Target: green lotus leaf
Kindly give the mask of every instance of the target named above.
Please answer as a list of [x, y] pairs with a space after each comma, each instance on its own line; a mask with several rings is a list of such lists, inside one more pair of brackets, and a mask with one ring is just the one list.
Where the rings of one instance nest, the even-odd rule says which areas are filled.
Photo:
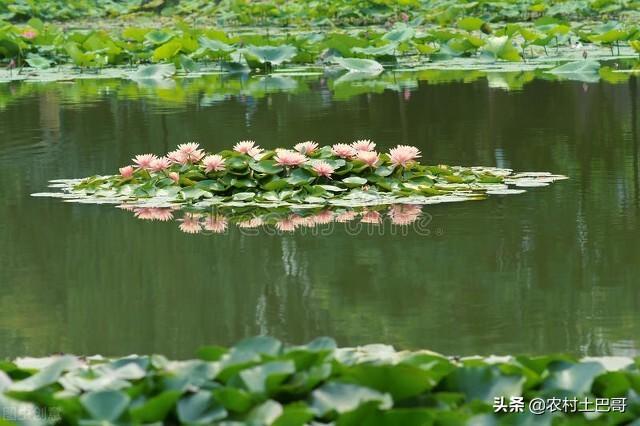
[[360, 53], [365, 55], [374, 56], [394, 56], [398, 48], [397, 44], [393, 43], [389, 43], [381, 46], [371, 46], [363, 48], [355, 47], [352, 50], [353, 53]]
[[174, 75], [176, 71], [175, 64], [154, 64], [156, 65], [151, 65], [139, 67], [135, 72], [130, 75], [130, 78], [137, 80], [141, 80], [152, 79], [150, 80], [164, 79], [170, 77]]
[[228, 414], [225, 408], [221, 405], [213, 400], [211, 392], [203, 390], [200, 390], [192, 395], [184, 397], [178, 402], [176, 411], [179, 419], [183, 424], [198, 425], [210, 424], [219, 420], [226, 418]]
[[269, 63], [272, 65], [279, 65], [285, 62], [289, 62], [296, 55], [297, 51], [296, 47], [290, 45], [268, 46], [255, 46], [251, 45], [246, 47], [244, 50], [245, 54], [256, 59], [261, 63]]
[[129, 414], [134, 421], [148, 423], [162, 421], [174, 407], [182, 394], [182, 391], [169, 390], [161, 393], [145, 401], [140, 405], [129, 409]]
[[311, 408], [317, 416], [322, 417], [332, 412], [340, 413], [344, 413], [355, 410], [362, 404], [373, 402], [382, 408], [390, 408], [392, 404], [392, 400], [389, 394], [385, 394], [366, 387], [350, 384], [335, 382], [330, 382], [311, 392]]
[[272, 175], [277, 174], [283, 171], [285, 169], [279, 165], [273, 160], [262, 160], [260, 161], [254, 161], [249, 163], [250, 168], [260, 173], [270, 174]]
[[474, 17], [466, 17], [459, 20], [457, 24], [459, 29], [460, 28], [467, 31], [473, 31], [480, 30], [484, 23], [484, 20]]
[[164, 44], [173, 38], [172, 34], [163, 31], [157, 30], [147, 32], [144, 36], [145, 40], [146, 40], [153, 44], [158, 45]]
[[334, 62], [351, 72], [357, 72], [369, 74], [380, 74], [383, 70], [383, 66], [376, 61], [370, 59], [352, 58], [334, 58]]
[[351, 188], [356, 187], [362, 186], [368, 182], [367, 179], [360, 177], [356, 176], [352, 176], [341, 180], [341, 182], [345, 184], [346, 186]]
[[25, 60], [29, 65], [30, 66], [37, 69], [46, 69], [50, 67], [51, 65], [51, 61], [39, 55], [30, 53]]
[[235, 50], [234, 47], [221, 41], [213, 39], [208, 38], [203, 36], [198, 39], [200, 46], [204, 49], [216, 54], [227, 53]]
[[382, 36], [382, 39], [397, 44], [405, 42], [409, 40], [415, 36], [415, 31], [412, 27], [406, 26], [401, 26], [397, 28], [390, 31]]
[[81, 404], [89, 413], [93, 419], [103, 421], [112, 422], [118, 419], [129, 405], [130, 399], [128, 395], [120, 391], [112, 390], [103, 390], [105, 391], [89, 392], [83, 395], [80, 399]]

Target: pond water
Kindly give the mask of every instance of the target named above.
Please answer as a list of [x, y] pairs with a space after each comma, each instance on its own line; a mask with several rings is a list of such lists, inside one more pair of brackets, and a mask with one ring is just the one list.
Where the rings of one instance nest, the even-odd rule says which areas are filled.
[[[18, 83], [0, 85], [0, 286], [0, 357], [66, 352], [113, 355], [155, 352], [186, 359], [202, 344], [230, 344], [245, 336], [266, 333], [297, 344], [321, 335], [333, 335], [341, 346], [384, 341], [399, 348], [427, 348], [450, 355], [564, 352], [593, 355], [640, 355], [640, 181], [639, 90], [635, 77], [619, 84], [532, 80], [515, 92], [482, 77], [462, 81], [397, 83], [394, 90], [371, 83], [340, 94], [326, 78], [281, 78], [275, 85], [261, 80], [223, 81], [217, 77], [145, 88], [110, 80], [52, 84]], [[49, 180], [112, 173], [139, 152], [163, 153], [186, 141], [197, 141], [213, 152], [242, 139], [254, 139], [268, 149], [310, 139], [325, 144], [347, 141], [368, 137], [385, 149], [398, 143], [417, 145], [423, 152], [423, 163], [498, 166], [524, 171], [540, 170], [567, 175], [572, 179], [517, 195], [495, 196], [483, 201], [426, 206], [421, 231], [386, 226], [353, 231], [337, 224], [328, 232], [260, 233], [251, 236], [234, 227], [219, 236], [181, 233], [176, 222], [146, 222], [112, 206], [69, 204], [56, 199], [30, 197], [31, 193], [45, 191]], [[251, 83], [261, 90], [242, 91]]]

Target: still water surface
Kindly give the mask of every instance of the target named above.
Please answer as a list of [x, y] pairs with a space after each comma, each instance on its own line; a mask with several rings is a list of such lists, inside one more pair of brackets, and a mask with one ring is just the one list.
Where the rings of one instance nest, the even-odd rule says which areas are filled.
[[[561, 352], [595, 355], [639, 355], [640, 349], [640, 208], [638, 82], [633, 79], [621, 84], [535, 81], [514, 92], [489, 87], [484, 78], [470, 83], [420, 84], [395, 91], [357, 94], [338, 100], [323, 79], [305, 83], [304, 90], [218, 97], [184, 88], [188, 81], [146, 93], [106, 82], [0, 85], [0, 246], [0, 357], [65, 352], [114, 355], [159, 352], [174, 357], [189, 357], [203, 343], [230, 344], [245, 336], [265, 333], [299, 344], [320, 335], [333, 335], [341, 346], [384, 341], [402, 348], [427, 348], [453, 355]], [[72, 205], [55, 199], [31, 198], [29, 194], [46, 190], [47, 180], [111, 173], [139, 152], [163, 153], [182, 142], [197, 141], [213, 152], [250, 138], [269, 148], [311, 139], [327, 144], [370, 137], [383, 149], [399, 143], [419, 145], [425, 162], [507, 167], [522, 171], [539, 170], [568, 175], [572, 179], [517, 195], [493, 197], [487, 200], [425, 207], [429, 232], [350, 232], [336, 225], [330, 234], [244, 235], [236, 227], [221, 235], [190, 235], [180, 232], [175, 222], [144, 222], [112, 206]]]

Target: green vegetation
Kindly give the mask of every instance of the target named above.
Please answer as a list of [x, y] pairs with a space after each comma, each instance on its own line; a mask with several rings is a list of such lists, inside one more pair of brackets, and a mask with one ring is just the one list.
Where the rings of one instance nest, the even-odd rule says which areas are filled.
[[[67, 355], [40, 359], [22, 359], [0, 363], [0, 411], [5, 419], [2, 424], [44, 424], [43, 414], [68, 424], [101, 425], [162, 423], [167, 424], [284, 425], [304, 425], [315, 421], [321, 424], [352, 425], [452, 425], [470, 424], [489, 425], [585, 425], [627, 425], [640, 416], [640, 361], [627, 359], [615, 366], [561, 355], [491, 359], [471, 358], [462, 359], [448, 358], [429, 351], [397, 352], [385, 345], [338, 349], [331, 338], [319, 338], [304, 346], [286, 346], [271, 337], [255, 337], [240, 342], [231, 349], [216, 346], [204, 347], [198, 353], [198, 360], [171, 361], [160, 355], [106, 359], [102, 357], [79, 358]], [[595, 408], [596, 398], [625, 398], [623, 410], [584, 413], [579, 407], [573, 412], [558, 411], [535, 415], [530, 412], [496, 413], [496, 398], [524, 397], [524, 408], [534, 398], [587, 401]]]
[[518, 193], [523, 191], [509, 189], [508, 185], [523, 187], [545, 186], [564, 177], [547, 173], [514, 173], [510, 170], [485, 167], [465, 167], [441, 165], [427, 166], [419, 163], [420, 151], [413, 146], [399, 145], [385, 153], [375, 152], [376, 144], [368, 140], [360, 140], [352, 143], [320, 147], [315, 142], [309, 141], [296, 144], [294, 149], [263, 150], [252, 141], [241, 141], [231, 150], [224, 150], [217, 154], [208, 154], [195, 143], [182, 144], [175, 150], [161, 157], [151, 154], [138, 155], [132, 160], [134, 164], [120, 168], [120, 174], [112, 176], [95, 176], [78, 181], [54, 181], [54, 186], [63, 189], [61, 193], [36, 195], [62, 196], [84, 202], [149, 202], [155, 207], [170, 206], [176, 203], [192, 204], [198, 202], [201, 207], [224, 203], [257, 203], [267, 206], [302, 204], [355, 206], [409, 202], [415, 204], [481, 199], [490, 194]]
[[[51, 18], [86, 17], [85, 11], [93, 10], [99, 16], [116, 16], [136, 10], [134, 2], [101, 2], [95, 10], [92, 2], [79, 2], [74, 6], [53, 2], [59, 6], [47, 9], [52, 16], [39, 11], [37, 1], [5, 5], [4, 15], [15, 23], [0, 21], [0, 59], [20, 70], [26, 66], [38, 71], [62, 64], [72, 64], [81, 69], [98, 69], [107, 67], [153, 63], [171, 63], [187, 72], [198, 72], [215, 63], [218, 71], [234, 72], [252, 69], [270, 70], [283, 64], [339, 64], [350, 71], [373, 73], [382, 72], [382, 66], [420, 67], [428, 63], [464, 58], [471, 62], [524, 62], [539, 66], [550, 59], [553, 63], [582, 59], [583, 54], [591, 58], [630, 56], [639, 49], [638, 1], [573, 1], [553, 3], [549, 6], [530, 2], [478, 2], [454, 5], [450, 2], [422, 3], [415, 0], [400, 2], [364, 2], [347, 6], [338, 1], [323, 6], [325, 2], [223, 2], [206, 6], [200, 2], [180, 2], [173, 6], [160, 4], [162, 12], [173, 16], [161, 26], [138, 17], [128, 21], [120, 17], [116, 25], [104, 25], [81, 21], [62, 25], [52, 23]], [[183, 19], [192, 8], [206, 21], [198, 24], [197, 19]], [[234, 25], [265, 24], [272, 27], [234, 27]], [[291, 28], [288, 20], [296, 18], [300, 25]], [[352, 23], [367, 24], [367, 27], [350, 27]], [[20, 17], [29, 19], [20, 23], [16, 22]]]
[[221, 0], [213, 2], [205, 0], [182, 0], [178, 1], [156, 0], [151, 1], [137, 0], [50, 0], [42, 2], [29, 0], [0, 0], [0, 19], [11, 20], [26, 20], [33, 17], [49, 20], [62, 20], [92, 18], [163, 17], [203, 18], [225, 25], [266, 25], [275, 26], [298, 25], [362, 25], [383, 24], [397, 20], [417, 20], [444, 25], [449, 25], [466, 16], [476, 17], [494, 22], [531, 20], [543, 16], [554, 16], [569, 19], [602, 18], [600, 17], [631, 19], [638, 18], [639, 0], [512, 0], [502, 1], [494, 0], [472, 1], [440, 0], [436, 1], [418, 0], [334, 0], [325, 2], [316, 0]]

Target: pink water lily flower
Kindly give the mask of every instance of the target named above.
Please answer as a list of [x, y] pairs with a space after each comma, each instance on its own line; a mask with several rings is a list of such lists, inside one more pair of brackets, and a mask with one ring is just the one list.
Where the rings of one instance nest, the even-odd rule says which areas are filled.
[[255, 141], [247, 140], [245, 141], [241, 141], [235, 144], [233, 148], [234, 151], [241, 153], [250, 155], [250, 152], [252, 152], [252, 150], [259, 149], [259, 148], [256, 144], [255, 146]]
[[333, 144], [331, 152], [336, 156], [347, 159], [352, 157], [356, 155], [356, 150], [350, 145], [342, 143], [337, 144]]
[[318, 144], [316, 142], [310, 141], [307, 141], [296, 144], [294, 147], [295, 150], [303, 154], [308, 155], [313, 153], [318, 148]]
[[375, 149], [376, 145], [375, 143], [367, 139], [362, 139], [364, 140], [358, 140], [352, 143], [351, 146], [357, 151], [372, 151]]
[[334, 173], [334, 169], [331, 165], [324, 161], [315, 161], [312, 166], [312, 169], [321, 177], [331, 178], [332, 173]]
[[156, 155], [152, 154], [140, 154], [142, 155], [137, 155], [132, 161], [141, 169], [146, 170], [150, 170], [152, 162], [158, 158]]
[[38, 33], [36, 30], [28, 28], [29, 29], [25, 29], [21, 34], [22, 37], [26, 39], [31, 40], [35, 39], [38, 35]]
[[261, 159], [263, 155], [263, 149], [258, 147], [253, 147], [255, 148], [251, 148], [247, 153], [247, 155], [251, 156], [255, 160], [257, 161]]
[[160, 172], [165, 170], [170, 167], [172, 163], [169, 159], [165, 157], [160, 157], [162, 158], [157, 158], [152, 161], [150, 167], [152, 171], [156, 172]]
[[180, 178], [178, 173], [176, 172], [172, 172], [170, 173], [169, 174], [169, 178], [173, 180], [175, 184], [178, 184]]
[[182, 158], [188, 162], [194, 163], [200, 161], [205, 155], [204, 151], [200, 148], [199, 144], [194, 142], [187, 143], [178, 145], [177, 151], [181, 154], [181, 158]]
[[185, 165], [189, 162], [188, 157], [188, 155], [178, 150], [176, 150], [168, 153], [166, 156], [172, 163], [177, 164]]
[[277, 164], [284, 166], [293, 166], [291, 167], [299, 166], [303, 164], [308, 160], [306, 156], [295, 151], [283, 149], [276, 149], [276, 155], [274, 158]]
[[215, 154], [216, 155], [210, 155], [205, 157], [202, 162], [205, 167], [205, 173], [209, 173], [212, 171], [225, 171], [225, 161], [223, 157], [219, 155]]
[[356, 158], [362, 161], [371, 167], [374, 167], [375, 165], [379, 160], [379, 156], [377, 152], [373, 151], [358, 151], [357, 154]]
[[125, 167], [119, 168], [119, 172], [122, 178], [124, 179], [128, 179], [132, 178], [134, 171], [134, 167], [130, 165]]
[[397, 145], [396, 147], [391, 149], [389, 152], [390, 159], [392, 164], [398, 166], [406, 167], [408, 163], [412, 162], [417, 158], [421, 157], [419, 149], [413, 146], [403, 145]]

